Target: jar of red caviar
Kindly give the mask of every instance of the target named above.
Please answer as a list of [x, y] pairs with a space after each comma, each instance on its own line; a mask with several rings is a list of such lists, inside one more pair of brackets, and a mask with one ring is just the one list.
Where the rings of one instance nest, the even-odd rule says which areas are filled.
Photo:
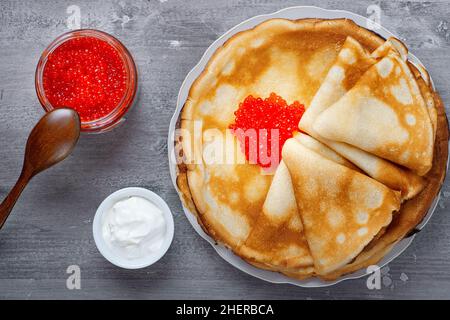
[[91, 133], [98, 133], [108, 131], [124, 121], [124, 116], [131, 107], [136, 96], [138, 86], [137, 69], [131, 54], [121, 42], [109, 34], [97, 30], [83, 29], [73, 31], [63, 34], [54, 40], [43, 52], [38, 63], [35, 76], [35, 85], [38, 98], [42, 106], [47, 112], [56, 108], [65, 107], [71, 108], [77, 111], [81, 119], [81, 131]]

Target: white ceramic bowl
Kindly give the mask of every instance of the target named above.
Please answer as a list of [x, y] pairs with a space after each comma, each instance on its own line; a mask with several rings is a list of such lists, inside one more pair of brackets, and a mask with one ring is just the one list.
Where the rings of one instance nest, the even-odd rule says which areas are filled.
[[[174, 235], [174, 220], [170, 209], [164, 200], [152, 191], [143, 188], [131, 187], [116, 191], [105, 199], [98, 208], [93, 221], [93, 234], [96, 245], [101, 254], [111, 263], [119, 267], [127, 269], [138, 269], [150, 266], [163, 257], [171, 245]], [[111, 250], [106, 243], [102, 235], [102, 222], [104, 214], [117, 202], [128, 198], [132, 196], [141, 197], [151, 202], [162, 210], [166, 223], [166, 232], [165, 239], [159, 251], [144, 257], [130, 260], [120, 256]]]

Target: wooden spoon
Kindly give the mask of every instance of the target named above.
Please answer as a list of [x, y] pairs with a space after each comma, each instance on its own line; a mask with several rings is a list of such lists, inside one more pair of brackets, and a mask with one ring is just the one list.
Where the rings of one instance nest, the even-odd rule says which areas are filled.
[[80, 120], [77, 112], [70, 109], [64, 109], [56, 109], [48, 113], [39, 121], [30, 134], [27, 143], [22, 171], [17, 182], [0, 206], [0, 229], [1, 229], [20, 195], [28, 183], [34, 176], [65, 159], [73, 150], [79, 138], [80, 132]]

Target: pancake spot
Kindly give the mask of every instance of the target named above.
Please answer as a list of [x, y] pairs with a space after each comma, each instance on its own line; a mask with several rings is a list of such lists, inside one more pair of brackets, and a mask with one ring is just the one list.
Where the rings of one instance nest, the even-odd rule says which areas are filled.
[[379, 75], [383, 78], [387, 78], [390, 74], [394, 66], [394, 65], [391, 59], [387, 58], [384, 58], [378, 63], [376, 65], [377, 70]]
[[368, 228], [366, 227], [361, 227], [363, 228], [359, 228], [357, 231], [358, 236], [363, 236], [367, 234], [368, 232]]
[[406, 130], [402, 130], [401, 135], [401, 137], [400, 135], [402, 141], [407, 141], [409, 138], [409, 134]]
[[[397, 114], [391, 106], [376, 98], [367, 98], [363, 107], [361, 107], [361, 118], [366, 119], [372, 123], [373, 127], [370, 131], [377, 132], [390, 132], [390, 139], [392, 144], [403, 144], [409, 139], [409, 133], [401, 125]], [[361, 142], [362, 143], [361, 148], [368, 150], [372, 150], [386, 143], [386, 140], [379, 140], [376, 136], [371, 139], [367, 139]], [[361, 133], [363, 134], [366, 128], [360, 128], [362, 129]]]
[[345, 234], [341, 233], [336, 237], [336, 241], [340, 244], [343, 244], [344, 243], [346, 239]]
[[336, 209], [332, 209], [327, 212], [327, 220], [330, 226], [334, 227], [338, 227], [343, 224], [345, 220], [345, 216], [344, 215], [340, 209], [334, 208]]
[[226, 76], [230, 75], [233, 71], [235, 67], [235, 62], [233, 61], [229, 61], [222, 70], [222, 74]]
[[309, 177], [307, 181], [305, 181], [305, 187], [308, 193], [311, 194], [315, 194], [317, 191], [317, 187], [318, 189], [317, 183], [314, 179], [310, 178]]
[[226, 126], [234, 120], [234, 114], [235, 108], [239, 105], [240, 97], [236, 88], [230, 85], [226, 84], [217, 88], [214, 99], [212, 103], [213, 106], [212, 111], [214, 111], [214, 116], [216, 120], [222, 123]]
[[398, 85], [392, 86], [391, 87], [391, 92], [397, 101], [405, 105], [408, 105], [413, 103], [413, 98], [407, 84], [406, 80], [403, 78], [401, 78]]
[[211, 169], [212, 174], [216, 177], [219, 177], [226, 181], [237, 181], [236, 168], [234, 165], [229, 165], [217, 164], [219, 165], [212, 166]]
[[213, 129], [203, 131], [203, 145], [202, 154], [203, 160], [205, 164], [212, 165], [217, 165], [224, 164], [225, 162], [223, 148], [224, 144], [223, 139], [223, 135], [221, 131]]
[[299, 216], [297, 215], [293, 215], [289, 222], [289, 227], [293, 230], [299, 232], [301, 232], [303, 228], [301, 220]]
[[[321, 49], [323, 50], [317, 50], [312, 57], [309, 62], [306, 62], [307, 71], [309, 76], [313, 79], [321, 79], [326, 73], [329, 69], [332, 63], [336, 57], [336, 52], [333, 50]], [[323, 63], [327, 61], [329, 63]]]
[[253, 48], [257, 48], [264, 44], [265, 40], [262, 38], [258, 38], [254, 40], [253, 40], [250, 45]]
[[327, 193], [329, 197], [336, 197], [339, 191], [340, 191], [340, 187], [335, 179], [328, 179], [330, 180], [326, 181], [325, 186]]
[[264, 66], [261, 71], [257, 79], [253, 82], [252, 93], [260, 97], [269, 96], [271, 92], [274, 92], [285, 99], [289, 104], [299, 99], [299, 90], [305, 85], [300, 81], [304, 79], [298, 75], [299, 63], [298, 57], [295, 53], [288, 52], [275, 48], [270, 48], [270, 62], [266, 61], [262, 62], [262, 61], [257, 62], [258, 65]]
[[229, 197], [231, 198], [229, 198], [231, 202], [231, 203], [236, 204], [239, 200], [239, 194], [236, 192], [232, 192]]
[[410, 157], [410, 152], [408, 151], [406, 151], [401, 154], [401, 158], [399, 158], [403, 161], [407, 161]]
[[208, 188], [204, 192], [205, 200], [210, 208], [205, 213], [211, 224], [215, 226], [216, 230], [222, 234], [227, 234], [232, 237], [231, 241], [238, 243], [245, 240], [248, 236], [250, 232], [250, 226], [246, 218], [239, 213], [232, 210], [226, 205], [221, 205], [219, 206], [216, 200], [213, 196]]
[[321, 265], [323, 266], [327, 265], [329, 260], [325, 258], [319, 259], [319, 265]]
[[207, 101], [202, 102], [200, 106], [199, 107], [200, 112], [204, 115], [207, 115], [211, 113], [212, 109], [212, 105], [210, 101], [209, 100], [205, 100]]
[[288, 248], [283, 251], [284, 254], [288, 256], [300, 256], [305, 254], [305, 249], [304, 251], [301, 247], [294, 245], [290, 245]]
[[238, 213], [232, 210], [226, 206], [221, 206], [221, 210], [214, 213], [215, 217], [219, 223], [223, 226], [226, 232], [230, 233], [231, 236], [238, 240], [242, 241], [247, 238], [250, 231], [250, 226], [245, 218]]
[[367, 223], [369, 219], [369, 217], [368, 213], [363, 211], [359, 211], [356, 215], [356, 221], [357, 223], [362, 225]]
[[416, 120], [415, 116], [409, 113], [407, 114], [406, 115], [406, 121], [408, 125], [413, 126], [416, 124]]
[[368, 192], [368, 196], [366, 199], [366, 206], [370, 209], [374, 209], [379, 208], [382, 204], [383, 200], [383, 196], [380, 190], [376, 188], [371, 188], [373, 189]]
[[350, 49], [346, 48], [345, 48], [341, 50], [340, 54], [339, 54], [341, 59], [347, 64], [351, 65], [355, 63], [356, 62], [356, 58], [354, 54]]
[[342, 82], [344, 80], [345, 76], [345, 72], [343, 68], [339, 66], [334, 66], [330, 69], [329, 74], [329, 76], [333, 79], [338, 82]]
[[262, 175], [258, 175], [254, 177], [248, 182], [247, 183], [244, 188], [245, 195], [248, 201], [251, 202], [255, 202], [260, 200], [266, 195], [267, 187], [268, 189], [267, 180]]
[[304, 226], [309, 229], [310, 228], [312, 228], [314, 224], [313, 223], [310, 219], [305, 219], [303, 222]]

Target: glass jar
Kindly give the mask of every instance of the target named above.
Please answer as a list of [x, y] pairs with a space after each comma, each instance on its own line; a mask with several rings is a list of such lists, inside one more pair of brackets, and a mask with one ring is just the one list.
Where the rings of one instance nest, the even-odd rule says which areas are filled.
[[111, 130], [125, 120], [124, 116], [129, 111], [132, 106], [136, 96], [138, 88], [138, 80], [137, 69], [133, 59], [130, 53], [124, 45], [116, 38], [104, 32], [90, 29], [82, 29], [65, 33], [55, 39], [44, 51], [41, 56], [36, 69], [35, 78], [35, 85], [38, 98], [42, 106], [46, 112], [53, 110], [56, 107], [52, 105], [47, 97], [44, 88], [44, 72], [49, 56], [60, 46], [67, 41], [72, 39], [86, 37], [93, 37], [104, 41], [113, 47], [117, 52], [123, 63], [126, 76], [125, 90], [122, 98], [118, 104], [107, 114], [97, 119], [86, 121], [88, 120], [82, 120], [81, 127], [82, 132], [91, 133], [99, 133]]

